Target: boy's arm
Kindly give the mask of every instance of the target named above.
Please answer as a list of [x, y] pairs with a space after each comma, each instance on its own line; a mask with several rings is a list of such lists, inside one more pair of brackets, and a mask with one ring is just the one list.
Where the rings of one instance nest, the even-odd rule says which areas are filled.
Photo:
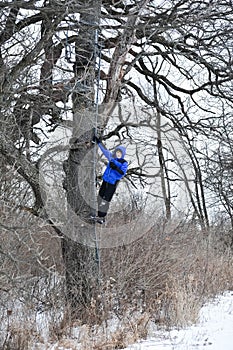
[[126, 173], [128, 168], [128, 162], [127, 163], [126, 161], [122, 164], [121, 169], [123, 173], [123, 177]]
[[100, 142], [98, 142], [98, 145], [105, 157], [110, 161], [110, 160], [112, 157], [112, 153]]
[[116, 160], [115, 162], [113, 158], [110, 163], [110, 167], [115, 170], [123, 176], [126, 174], [128, 166], [128, 163], [126, 161], [119, 166], [119, 165], [118, 161], [116, 165]]

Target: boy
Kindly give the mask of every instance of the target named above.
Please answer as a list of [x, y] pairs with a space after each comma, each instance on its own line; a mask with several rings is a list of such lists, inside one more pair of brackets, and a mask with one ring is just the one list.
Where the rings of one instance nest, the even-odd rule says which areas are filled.
[[103, 153], [108, 160], [109, 161], [103, 175], [103, 181], [101, 185], [97, 199], [98, 207], [98, 216], [95, 220], [102, 225], [105, 221], [105, 218], [107, 214], [111, 200], [116, 190], [118, 182], [123, 178], [127, 171], [128, 165], [127, 161], [124, 159], [126, 152], [126, 148], [123, 146], [117, 146], [112, 154], [101, 142], [99, 138], [94, 137], [94, 141], [96, 142]]

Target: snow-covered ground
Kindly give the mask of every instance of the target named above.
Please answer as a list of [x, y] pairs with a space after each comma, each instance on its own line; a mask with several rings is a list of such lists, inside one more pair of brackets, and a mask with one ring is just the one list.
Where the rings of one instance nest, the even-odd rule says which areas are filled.
[[[217, 297], [212, 301], [203, 306], [200, 311], [198, 323], [184, 329], [173, 329], [169, 331], [159, 330], [156, 325], [151, 325], [150, 337], [146, 340], [140, 341], [138, 343], [130, 345], [123, 350], [233, 350], [233, 291], [229, 291]], [[90, 329], [87, 325], [81, 326], [74, 326], [68, 330], [68, 333], [54, 343], [51, 338], [49, 342], [49, 326], [46, 312], [38, 315], [36, 319], [37, 327], [37, 331], [41, 334], [40, 338], [32, 336], [30, 349], [35, 350], [79, 350], [83, 349], [87, 350], [102, 349], [101, 344], [105, 344], [105, 340], [103, 332], [97, 333], [93, 333], [91, 339], [89, 339], [90, 333]], [[115, 329], [119, 326], [112, 319]], [[17, 320], [14, 318], [14, 327]], [[104, 349], [108, 349], [105, 345]], [[109, 349], [115, 347], [108, 347]]]
[[212, 302], [204, 306], [201, 310], [198, 324], [192, 326], [186, 329], [178, 330], [173, 330], [166, 332], [159, 331], [154, 334], [152, 338], [127, 347], [127, 350], [233, 350], [233, 292], [227, 292], [223, 295], [218, 297]]

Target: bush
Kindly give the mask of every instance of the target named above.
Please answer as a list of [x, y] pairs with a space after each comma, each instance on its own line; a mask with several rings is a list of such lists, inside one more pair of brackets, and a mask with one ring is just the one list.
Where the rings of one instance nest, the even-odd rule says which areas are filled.
[[[226, 290], [232, 289], [233, 285], [231, 280], [233, 261], [231, 249], [223, 243], [216, 231], [216, 226], [207, 233], [191, 224], [173, 221], [163, 224], [159, 223], [139, 239], [128, 246], [123, 245], [110, 249], [101, 249], [99, 284], [96, 288], [95, 297], [87, 310], [84, 318], [74, 321], [65, 305], [63, 272], [59, 242], [55, 246], [53, 242], [54, 236], [47, 230], [48, 237], [44, 238], [45, 231], [43, 225], [43, 234], [37, 229], [37, 236], [32, 235], [34, 231], [24, 230], [24, 235], [20, 237], [13, 232], [4, 231], [11, 242], [2, 240], [5, 253], [0, 255], [3, 262], [1, 269], [1, 279], [5, 281], [5, 286], [1, 292], [1, 348], [11, 350], [32, 349], [32, 343], [55, 340], [58, 347], [68, 343], [73, 350], [79, 344], [79, 349], [99, 349], [106, 350], [123, 348], [140, 338], [146, 337], [151, 325], [158, 327], [181, 327], [196, 321], [201, 306], [210, 298]], [[46, 331], [38, 328], [38, 315], [43, 315]], [[21, 244], [18, 256], [16, 248], [23, 242], [28, 244]], [[33, 270], [28, 268], [34, 260]], [[20, 315], [20, 324], [18, 320], [16, 314]], [[15, 267], [18, 274], [13, 274]], [[49, 259], [38, 258], [49, 256]], [[44, 255], [37, 255], [38, 251]], [[9, 310], [13, 311], [11, 316]]]

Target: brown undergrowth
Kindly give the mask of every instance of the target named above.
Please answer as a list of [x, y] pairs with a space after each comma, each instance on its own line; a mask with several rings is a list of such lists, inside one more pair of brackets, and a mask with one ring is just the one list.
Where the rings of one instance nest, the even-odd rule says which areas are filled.
[[[4, 245], [9, 254], [5, 251], [8, 260], [2, 256], [1, 276], [7, 280], [6, 290], [1, 290], [1, 328], [0, 338], [1, 348], [5, 350], [15, 349], [20, 350], [33, 349], [34, 344], [43, 344], [42, 349], [46, 349], [47, 344], [55, 343], [59, 347], [74, 349], [91, 350], [104, 350], [121, 349], [138, 340], [147, 337], [153, 327], [181, 327], [197, 321], [200, 308], [207, 300], [222, 292], [233, 288], [232, 274], [233, 268], [233, 256], [230, 248], [214, 228], [206, 232], [188, 223], [172, 221], [162, 225], [158, 223], [139, 239], [129, 245], [120, 245], [111, 249], [100, 249], [100, 269], [99, 284], [96, 288], [95, 298], [87, 310], [85, 319], [73, 321], [65, 305], [60, 254], [57, 243], [55, 252], [50, 244], [50, 257], [59, 264], [59, 271], [53, 266], [52, 273], [47, 259], [45, 269], [40, 269], [44, 254], [37, 256], [38, 272], [43, 271], [27, 281], [22, 277], [28, 275], [24, 264], [10, 261], [10, 249], [14, 247], [19, 248], [16, 243], [19, 237], [14, 238], [12, 233], [7, 232], [12, 241], [10, 245]], [[32, 258], [30, 254], [38, 251], [38, 243], [40, 248], [39, 252], [44, 252], [43, 247], [47, 240], [36, 237], [30, 232], [31, 242], [21, 247], [29, 263]], [[17, 264], [17, 277], [23, 284], [10, 285], [14, 264]], [[42, 321], [42, 328], [38, 327], [38, 313]], [[25, 242], [25, 236], [20, 236], [20, 243]], [[30, 277], [32, 272], [30, 268]], [[26, 287], [28, 282], [28, 291]]]

